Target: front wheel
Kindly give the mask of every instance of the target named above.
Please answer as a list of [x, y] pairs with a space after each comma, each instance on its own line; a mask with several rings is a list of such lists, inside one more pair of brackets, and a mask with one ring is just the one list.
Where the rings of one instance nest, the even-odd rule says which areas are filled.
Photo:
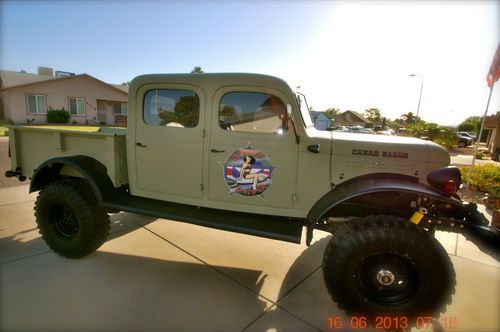
[[35, 203], [35, 215], [39, 230], [43, 238], [52, 250], [65, 257], [76, 258], [84, 256], [94, 251], [103, 244], [106, 239], [109, 229], [109, 217], [98, 202], [88, 184], [82, 179], [62, 179], [51, 183], [40, 192]]
[[409, 326], [414, 325], [417, 318], [424, 316], [438, 316], [451, 301], [451, 296], [454, 292], [455, 282], [455, 273], [449, 257], [440, 244], [424, 230], [402, 218], [381, 215], [364, 217], [348, 223], [340, 230], [333, 235], [326, 249], [323, 262], [324, 279], [329, 292], [335, 302], [350, 315], [357, 316], [364, 315], [373, 323], [376, 317], [388, 316], [395, 317], [407, 317]]

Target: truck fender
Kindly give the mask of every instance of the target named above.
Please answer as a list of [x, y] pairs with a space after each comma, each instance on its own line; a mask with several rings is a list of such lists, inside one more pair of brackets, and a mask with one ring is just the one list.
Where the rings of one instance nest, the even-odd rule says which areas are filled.
[[309, 245], [312, 240], [314, 226], [320, 220], [332, 209], [342, 203], [352, 198], [372, 193], [381, 192], [398, 192], [414, 194], [431, 198], [443, 202], [458, 206], [463, 207], [462, 203], [458, 198], [451, 196], [447, 196], [428, 185], [419, 182], [418, 178], [399, 174], [381, 173], [365, 175], [351, 179], [338, 185], [333, 189], [318, 200], [309, 212], [306, 220], [307, 230], [306, 244]]
[[31, 181], [29, 192], [31, 193], [42, 189], [48, 184], [56, 180], [60, 177], [60, 173], [63, 167], [67, 166], [80, 173], [82, 177], [86, 179], [94, 193], [98, 202], [101, 203], [109, 199], [115, 191], [114, 185], [108, 175], [106, 167], [98, 161], [90, 157], [82, 155], [75, 155], [77, 156], [59, 157], [50, 159], [41, 164], [36, 170]]

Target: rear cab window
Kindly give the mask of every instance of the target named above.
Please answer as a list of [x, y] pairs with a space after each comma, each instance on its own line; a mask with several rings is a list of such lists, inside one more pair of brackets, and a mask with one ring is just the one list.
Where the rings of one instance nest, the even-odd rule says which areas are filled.
[[144, 96], [143, 119], [146, 124], [152, 126], [161, 126], [185, 128], [193, 128], [197, 126], [199, 122], [200, 108], [200, 103], [198, 95], [194, 92], [189, 90], [171, 89], [154, 89], [148, 91]]

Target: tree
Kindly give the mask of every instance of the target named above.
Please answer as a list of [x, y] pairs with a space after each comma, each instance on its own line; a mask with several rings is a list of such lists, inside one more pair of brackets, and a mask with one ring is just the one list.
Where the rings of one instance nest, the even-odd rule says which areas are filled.
[[466, 118], [463, 122], [458, 125], [458, 130], [460, 131], [464, 131], [476, 133], [476, 135], [478, 135], [482, 118], [479, 116], [473, 116]]
[[476, 126], [472, 123], [468, 122], [464, 122], [458, 125], [458, 131], [473, 132], [477, 131], [476, 130]]
[[326, 115], [327, 115], [331, 118], [333, 118], [341, 113], [340, 110], [341, 109], [335, 108], [329, 108], [324, 111]]
[[373, 122], [379, 123], [380, 121], [381, 123], [381, 114], [380, 109], [376, 108], [369, 108], [364, 111], [364, 117]]
[[125, 81], [127, 82], [123, 82], [119, 85], [129, 87], [131, 82], [129, 81]]
[[195, 66], [195, 68], [194, 66], [190, 73], [195, 74], [201, 74], [205, 72], [203, 70], [202, 67], [199, 66]]
[[199, 113], [199, 101], [198, 97], [194, 96], [181, 96], [179, 100], [175, 105], [173, 111], [162, 111], [158, 114], [161, 120], [160, 125], [164, 126], [172, 122], [178, 123], [184, 127], [191, 128], [197, 125], [198, 121]]
[[401, 116], [401, 120], [406, 124], [415, 124], [420, 118], [417, 119], [412, 112], [408, 112], [407, 114], [402, 114]]

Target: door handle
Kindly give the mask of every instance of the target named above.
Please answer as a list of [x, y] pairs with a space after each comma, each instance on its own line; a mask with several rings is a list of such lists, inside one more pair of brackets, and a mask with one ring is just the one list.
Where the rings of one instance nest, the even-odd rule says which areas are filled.
[[144, 145], [140, 142], [136, 142], [136, 146], [139, 147], [146, 147], [146, 145]]
[[214, 153], [221, 153], [225, 152], [225, 150], [211, 149], [211, 152]]
[[320, 144], [316, 144], [312, 145], [309, 145], [307, 148], [307, 150], [313, 153], [319, 153], [320, 151]]

